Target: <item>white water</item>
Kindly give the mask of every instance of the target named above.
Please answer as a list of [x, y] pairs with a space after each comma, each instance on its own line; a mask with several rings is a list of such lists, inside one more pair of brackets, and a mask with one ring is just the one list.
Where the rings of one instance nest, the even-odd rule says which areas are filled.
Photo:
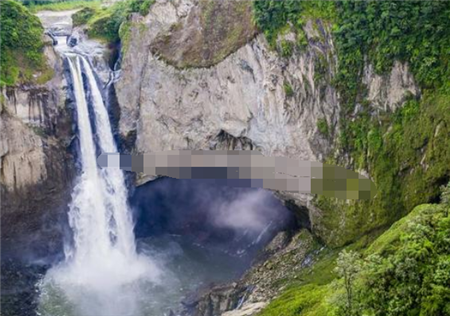
[[[157, 284], [160, 278], [160, 271], [147, 257], [137, 254], [133, 231], [133, 225], [127, 201], [127, 193], [123, 172], [119, 169], [100, 169], [96, 162], [96, 152], [93, 129], [89, 114], [88, 104], [92, 105], [98, 146], [102, 152], [117, 152], [107, 111], [99, 88], [92, 69], [86, 58], [78, 54], [66, 53], [67, 59], [70, 67], [76, 104], [82, 170], [77, 183], [73, 191], [69, 214], [69, 223], [73, 233], [73, 242], [65, 248], [65, 262], [49, 270], [41, 285], [42, 293], [41, 312], [45, 315], [61, 316], [65, 315], [94, 316], [137, 315], [138, 311], [139, 284], [147, 283]], [[55, 300], [60, 308], [55, 314]]]

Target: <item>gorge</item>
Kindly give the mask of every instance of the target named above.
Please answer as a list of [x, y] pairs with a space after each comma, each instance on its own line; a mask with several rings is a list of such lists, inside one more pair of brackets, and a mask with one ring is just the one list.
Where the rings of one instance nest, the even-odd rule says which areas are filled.
[[[280, 315], [450, 315], [449, 296], [448, 223], [450, 164], [450, 122], [448, 48], [450, 44], [449, 1], [336, 1], [231, 1], [187, 0], [62, 2], [38, 5], [2, 0], [1, 141], [2, 315], [108, 316], [123, 315], [267, 316]], [[293, 193], [221, 187], [200, 181], [155, 178], [96, 167], [95, 157], [102, 152], [148, 153], [176, 149], [252, 149], [267, 155], [333, 163], [355, 170], [375, 181], [380, 193], [371, 201], [345, 201]]]

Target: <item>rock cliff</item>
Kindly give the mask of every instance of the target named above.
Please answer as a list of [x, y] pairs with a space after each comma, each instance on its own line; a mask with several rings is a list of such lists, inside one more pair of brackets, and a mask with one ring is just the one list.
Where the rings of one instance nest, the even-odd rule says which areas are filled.
[[[336, 151], [340, 114], [340, 96], [332, 84], [338, 64], [330, 25], [319, 19], [308, 19], [303, 29], [307, 41], [301, 45], [294, 45], [295, 35], [288, 29], [277, 39], [277, 45], [289, 47], [280, 53], [269, 45], [263, 34], [253, 37], [254, 31], [248, 12], [252, 4], [243, 2], [238, 5], [227, 5], [211, 2], [183, 0], [175, 1], [160, 0], [155, 3], [147, 16], [133, 15], [124, 42], [121, 79], [116, 84], [117, 96], [120, 107], [119, 130], [122, 138], [134, 141], [134, 150], [141, 153], [175, 149], [248, 149], [259, 150], [265, 155], [286, 156], [303, 160], [321, 160], [336, 155], [341, 159], [348, 159], [344, 153]], [[382, 76], [374, 73], [372, 65], [366, 64], [363, 78], [368, 88], [368, 102], [375, 111], [394, 110], [402, 105], [407, 97], [420, 93], [406, 64], [396, 62], [391, 71]], [[307, 205], [312, 229], [317, 235], [328, 234], [330, 230], [322, 229], [322, 218], [330, 216], [310, 204], [311, 197], [279, 192], [280, 197], [291, 202], [304, 212]], [[335, 229], [343, 232], [347, 229], [346, 225], [335, 225]], [[228, 51], [224, 51], [217, 43], [227, 42]], [[138, 179], [138, 184], [149, 179]], [[372, 229], [375, 224], [360, 231]], [[209, 18], [212, 11], [215, 18]]]
[[0, 180], [1, 188], [2, 228], [1, 232], [2, 244], [2, 253], [5, 257], [29, 255], [47, 255], [61, 249], [62, 242], [61, 231], [57, 226], [61, 222], [56, 219], [65, 215], [64, 210], [70, 197], [71, 184], [74, 174], [74, 161], [69, 149], [73, 135], [72, 114], [68, 106], [70, 102], [67, 98], [67, 86], [62, 61], [55, 53], [50, 43], [44, 50], [50, 67], [55, 71], [54, 77], [47, 83], [40, 85], [25, 85], [2, 88], [1, 116], [0, 127], [2, 137], [0, 143], [1, 169]]

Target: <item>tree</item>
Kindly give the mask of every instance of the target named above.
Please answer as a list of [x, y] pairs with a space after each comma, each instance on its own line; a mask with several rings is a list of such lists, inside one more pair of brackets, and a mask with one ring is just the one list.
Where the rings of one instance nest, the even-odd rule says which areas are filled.
[[337, 261], [337, 265], [335, 270], [339, 277], [343, 278], [345, 290], [347, 295], [347, 299], [345, 307], [345, 314], [351, 316], [356, 315], [355, 310], [353, 305], [354, 297], [354, 291], [355, 287], [354, 283], [361, 269], [361, 263], [359, 254], [356, 252], [343, 250], [339, 255]]

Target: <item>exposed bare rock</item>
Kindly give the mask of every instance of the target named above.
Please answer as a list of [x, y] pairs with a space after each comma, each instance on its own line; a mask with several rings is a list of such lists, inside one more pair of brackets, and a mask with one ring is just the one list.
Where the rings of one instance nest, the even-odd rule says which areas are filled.
[[72, 32], [72, 22], [71, 15], [78, 11], [79, 9], [67, 11], [41, 11], [36, 14], [40, 19], [43, 26], [47, 31], [50, 31], [56, 35], [64, 35], [69, 36]]
[[192, 9], [187, 12], [183, 17], [184, 13], [177, 14], [182, 18], [177, 23], [173, 24], [167, 32], [160, 33], [150, 46], [153, 53], [162, 57], [166, 62], [179, 68], [190, 67], [206, 67], [211, 66], [222, 60], [228, 55], [244, 45], [256, 35], [256, 28], [251, 19], [252, 13], [252, 3], [249, 1], [220, 1], [198, 0], [191, 4]]
[[390, 73], [383, 76], [375, 74], [372, 64], [367, 65], [364, 70], [363, 83], [367, 85], [368, 89], [368, 95], [367, 99], [371, 102], [373, 107], [386, 111], [394, 111], [404, 103], [407, 97], [412, 95], [416, 96], [420, 94], [419, 89], [411, 73], [409, 72], [408, 65], [396, 61]]
[[68, 149], [72, 138], [72, 114], [66, 104], [66, 89], [67, 83], [64, 78], [62, 61], [55, 55], [52, 47], [46, 47], [46, 53], [50, 65], [55, 71], [55, 76], [45, 85], [24, 86], [3, 88], [0, 125], [1, 140], [0, 145], [1, 167], [0, 181], [1, 193], [1, 221], [2, 255], [7, 256], [11, 255], [20, 256], [26, 253], [30, 255], [53, 253], [62, 247], [61, 229], [56, 227], [59, 217], [65, 214], [64, 210], [70, 198], [70, 193], [74, 171], [74, 161]]
[[[122, 64], [122, 78], [117, 84], [117, 94], [121, 109], [120, 132], [125, 138], [133, 129], [137, 131], [136, 149], [141, 152], [183, 148], [217, 148], [221, 139], [246, 139], [246, 143], [268, 155], [283, 155], [308, 160], [322, 159], [331, 147], [330, 140], [318, 133], [317, 120], [321, 118], [328, 120], [332, 131], [336, 125], [339, 108], [336, 91], [329, 85], [314, 82], [315, 65], [320, 58], [333, 73], [334, 62], [332, 58], [333, 44], [330, 37], [325, 37], [325, 42], [318, 45], [312, 43], [308, 49], [286, 59], [280, 58], [277, 53], [269, 48], [263, 36], [259, 36], [213, 67], [207, 68], [180, 70], [168, 65], [146, 48], [155, 41], [159, 34], [167, 31], [176, 23], [180, 8], [171, 2], [158, 2], [146, 18], [135, 17], [127, 51]], [[290, 84], [295, 92], [293, 96], [287, 96], [284, 87]]]
[[[146, 17], [133, 15], [122, 62], [122, 76], [115, 86], [120, 107], [119, 131], [123, 140], [134, 142], [133, 150], [142, 153], [178, 149], [245, 149], [260, 150], [264, 155], [285, 156], [303, 160], [323, 160], [334, 152], [339, 130], [340, 98], [332, 84], [337, 68], [337, 59], [330, 25], [319, 20], [308, 20], [303, 29], [307, 42], [302, 47], [294, 45], [291, 57], [283, 57], [269, 46], [264, 36], [260, 35], [253, 39], [246, 37], [246, 42], [232, 41], [228, 46], [243, 45], [230, 55], [224, 55], [218, 60], [217, 55], [204, 53], [204, 46], [228, 37], [218, 36], [211, 42], [206, 41], [215, 34], [241, 32], [234, 25], [251, 23], [249, 15], [233, 12], [237, 7], [230, 4], [213, 5], [215, 16], [227, 15], [224, 26], [212, 19], [209, 30], [203, 30], [203, 18], [207, 9], [202, 1], [184, 0], [171, 1], [157, 0]], [[364, 81], [368, 87], [368, 100], [375, 109], [394, 109], [402, 104], [410, 94], [417, 95], [419, 91], [406, 65], [396, 62], [390, 74], [383, 76], [376, 75], [370, 65], [366, 66]], [[307, 195], [278, 192], [281, 199], [291, 201], [299, 207], [306, 207], [311, 229], [320, 235], [321, 218], [328, 215], [309, 205], [311, 197]], [[287, 30], [277, 41], [295, 41], [294, 30]], [[318, 128], [318, 122], [327, 122], [328, 134], [324, 136]], [[139, 177], [139, 185], [152, 179], [146, 177]], [[178, 69], [189, 64], [190, 68]], [[193, 48], [193, 42], [200, 46]]]
[[303, 229], [292, 237], [285, 232], [279, 233], [265, 249], [262, 257], [239, 281], [230, 284], [217, 286], [204, 292], [193, 298], [187, 303], [185, 313], [196, 316], [233, 316], [256, 315], [258, 311], [265, 307], [269, 301], [277, 296], [283, 289], [283, 280], [296, 278], [296, 275], [304, 268], [310, 266], [311, 262], [311, 255], [320, 251], [312, 236], [307, 230]]

